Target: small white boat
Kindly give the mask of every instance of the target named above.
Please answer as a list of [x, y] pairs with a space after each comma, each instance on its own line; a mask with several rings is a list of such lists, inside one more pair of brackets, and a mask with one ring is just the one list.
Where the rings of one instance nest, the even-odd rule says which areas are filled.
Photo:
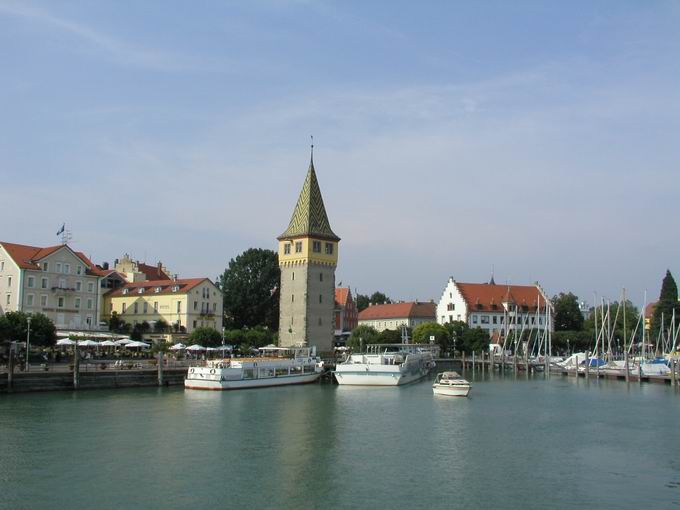
[[446, 371], [438, 374], [433, 385], [433, 392], [435, 395], [452, 396], [458, 396], [467, 397], [470, 391], [471, 386], [469, 382], [461, 377], [457, 372], [451, 371]]
[[[259, 349], [263, 357], [222, 359], [208, 361], [205, 366], [191, 366], [185, 379], [185, 388], [199, 390], [228, 390], [310, 383], [317, 381], [323, 372], [323, 362], [307, 348], [282, 348], [271, 347]], [[292, 353], [290, 357], [285, 356]]]

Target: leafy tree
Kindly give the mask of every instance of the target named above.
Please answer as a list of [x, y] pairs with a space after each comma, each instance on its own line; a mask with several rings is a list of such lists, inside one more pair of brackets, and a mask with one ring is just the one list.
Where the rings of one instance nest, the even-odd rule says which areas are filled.
[[169, 328], [169, 324], [163, 319], [158, 319], [155, 323], [153, 328], [155, 333], [163, 333], [167, 332]]
[[584, 319], [580, 309], [577, 296], [570, 292], [568, 293], [562, 293], [553, 297], [552, 302], [554, 309], [554, 325], [555, 331], [578, 331], [583, 329]]
[[[28, 321], [29, 314], [22, 312], [8, 312], [0, 317], [0, 340], [15, 341], [23, 342], [27, 339]], [[30, 343], [34, 346], [42, 346], [46, 347], [55, 345], [56, 339], [56, 329], [53, 322], [46, 316], [40, 313], [30, 314], [31, 320], [31, 326]]]
[[580, 331], [557, 331], [552, 334], [551, 340], [553, 353], [563, 353], [593, 351], [595, 340], [593, 331], [582, 330]]
[[361, 325], [353, 330], [348, 340], [347, 345], [356, 351], [360, 351], [363, 343], [363, 349], [369, 344], [378, 343], [379, 334], [373, 327], [365, 325]]
[[215, 347], [220, 345], [222, 341], [222, 334], [213, 328], [207, 327], [198, 327], [192, 331], [188, 338], [189, 342], [193, 344], [199, 344], [208, 347]]
[[430, 322], [426, 323], [423, 323], [415, 327], [413, 331], [413, 343], [429, 343], [431, 335], [435, 337], [435, 341], [440, 347], [442, 352], [447, 352], [450, 348], [450, 335], [446, 327], [435, 322]]
[[392, 303], [392, 300], [383, 293], [378, 291], [376, 291], [369, 297], [370, 303], [378, 305], [383, 304], [387, 304]]
[[488, 332], [487, 332], [479, 327], [467, 329], [464, 333], [463, 332], [461, 346], [457, 348], [462, 351], [471, 352], [487, 351], [489, 346], [490, 341]]
[[680, 304], [678, 301], [678, 289], [675, 280], [668, 269], [663, 280], [659, 299], [654, 308], [651, 326], [651, 331], [652, 339], [656, 339], [662, 326], [662, 318], [663, 316], [664, 329], [668, 330], [674, 311], [677, 325], [680, 321]]
[[360, 312], [369, 307], [370, 301], [370, 300], [369, 296], [361, 294], [357, 294], [355, 300], [358, 312]]
[[280, 270], [278, 264], [278, 255], [270, 250], [250, 248], [230, 261], [228, 267], [220, 277], [220, 287], [223, 293], [225, 314], [229, 323], [233, 328], [252, 327], [260, 325], [268, 326], [272, 331], [278, 329], [279, 307]]
[[[626, 342], [630, 342], [631, 335], [639, 318], [639, 311], [630, 300], [626, 300], [625, 306], [616, 301], [609, 304], [609, 312], [610, 318], [607, 322], [611, 327], [613, 333], [612, 337], [614, 342], [618, 339], [622, 349], [624, 334], [624, 307], [626, 318]], [[589, 317], [584, 323], [584, 331], [593, 339], [601, 331], [603, 318], [602, 310], [599, 306], [597, 309], [597, 329], [595, 326], [595, 308], [591, 308]], [[641, 340], [642, 332], [642, 324], [636, 334], [635, 342]], [[605, 349], [607, 345], [607, 325], [605, 328]], [[605, 314], [607, 309], [605, 304]], [[594, 341], [591, 347], [594, 347]]]
[[225, 331], [225, 342], [231, 345], [240, 346], [241, 350], [247, 350], [252, 347], [258, 348], [271, 344], [277, 345], [277, 333], [265, 327], [260, 326], [253, 328], [233, 329]]
[[108, 320], [109, 330], [113, 332], [127, 334], [130, 330], [130, 325], [125, 322], [119, 315], [118, 313], [114, 311]]
[[453, 321], [444, 325], [447, 330], [449, 337], [451, 340], [451, 347], [452, 351], [454, 348], [458, 351], [462, 350], [463, 343], [463, 335], [469, 328], [468, 324], [463, 321]]
[[378, 339], [373, 343], [388, 344], [396, 344], [402, 342], [402, 334], [401, 330], [385, 329], [378, 334]]

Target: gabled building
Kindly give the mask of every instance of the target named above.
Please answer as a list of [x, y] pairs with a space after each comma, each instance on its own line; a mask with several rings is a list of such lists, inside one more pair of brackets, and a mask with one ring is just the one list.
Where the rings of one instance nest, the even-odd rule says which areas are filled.
[[350, 287], [344, 288], [335, 288], [335, 340], [336, 344], [344, 344], [350, 335], [352, 330], [358, 326], [358, 315], [357, 308], [352, 296]]
[[542, 328], [546, 326], [552, 327], [551, 315], [553, 306], [539, 285], [496, 285], [493, 280], [489, 283], [459, 283], [451, 277], [447, 283], [437, 307], [437, 322], [441, 324], [463, 321], [473, 328], [479, 327], [489, 332], [491, 337], [503, 337], [511, 330]]
[[279, 245], [278, 258], [281, 271], [279, 333], [279, 344], [283, 347], [301, 345], [316, 347], [318, 352], [328, 352], [333, 350], [335, 323], [334, 319], [335, 299], [335, 271], [338, 259], [339, 238], [332, 230], [328, 219], [313, 163], [311, 158], [307, 174], [288, 227], [278, 238]]
[[66, 244], [62, 244], [48, 247], [40, 247], [4, 242], [0, 242], [0, 314], [10, 311], [22, 311], [28, 313], [41, 313], [49, 317], [58, 329], [85, 330], [98, 330], [101, 305], [100, 282], [104, 274], [102, 270], [91, 262], [82, 252], [76, 252]]
[[408, 302], [376, 305], [372, 305], [358, 313], [358, 325], [364, 325], [372, 327], [379, 332], [388, 329], [397, 330], [404, 326], [411, 328], [423, 323], [435, 321], [436, 304], [429, 302]]
[[194, 279], [166, 279], [129, 282], [118, 288], [112, 290], [104, 295], [104, 308], [108, 319], [114, 311], [122, 319], [133, 326], [145, 322], [152, 325], [161, 319], [171, 326], [189, 333], [199, 327], [211, 327], [221, 332], [222, 324], [223, 297], [220, 290], [207, 278], [196, 278]]

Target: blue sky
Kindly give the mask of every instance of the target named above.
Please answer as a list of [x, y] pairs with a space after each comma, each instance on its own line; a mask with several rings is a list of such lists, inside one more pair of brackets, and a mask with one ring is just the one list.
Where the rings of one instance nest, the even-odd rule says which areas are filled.
[[23, 1], [0, 0], [0, 166], [3, 213], [0, 239], [28, 244], [51, 245], [63, 220], [73, 232], [73, 245], [100, 262], [128, 254], [152, 262], [161, 259], [180, 276], [218, 275], [231, 258], [251, 246], [275, 248], [275, 237], [286, 228], [307, 168], [310, 133], [315, 136], [315, 164], [333, 229], [343, 238], [337, 279], [365, 293], [378, 289], [400, 299], [438, 299], [450, 274], [460, 281], [485, 281], [495, 265], [496, 282], [541, 283], [550, 294], [569, 289], [591, 303], [594, 295], [618, 298], [622, 288], [640, 305], [645, 290], [655, 299], [666, 267], [680, 275], [677, 213], [680, 141], [680, 2], [505, 2], [381, 2], [251, 1], [247, 2]]

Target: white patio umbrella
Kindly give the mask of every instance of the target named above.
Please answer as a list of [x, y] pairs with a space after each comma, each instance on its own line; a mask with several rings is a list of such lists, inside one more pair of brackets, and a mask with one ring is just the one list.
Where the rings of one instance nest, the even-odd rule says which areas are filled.
[[136, 341], [132, 341], [125, 346], [127, 348], [146, 348], [150, 347], [150, 345], [143, 342]]
[[98, 344], [102, 347], [112, 347], [117, 346], [116, 342], [110, 340], [106, 340]]
[[87, 340], [79, 341], [78, 344], [79, 347], [98, 347], [99, 343], [89, 339]]
[[133, 342], [132, 340], [128, 339], [121, 339], [114, 342], [116, 346], [124, 346]]
[[171, 348], [169, 349], [174, 351], [186, 349], [186, 346], [182, 343], [177, 343], [170, 347]]
[[64, 338], [66, 339], [61, 339], [56, 342], [56, 345], [59, 346], [71, 346], [75, 345], [76, 342], [68, 338]]
[[186, 350], [191, 351], [204, 351], [207, 349], [201, 345], [195, 344], [186, 348]]

